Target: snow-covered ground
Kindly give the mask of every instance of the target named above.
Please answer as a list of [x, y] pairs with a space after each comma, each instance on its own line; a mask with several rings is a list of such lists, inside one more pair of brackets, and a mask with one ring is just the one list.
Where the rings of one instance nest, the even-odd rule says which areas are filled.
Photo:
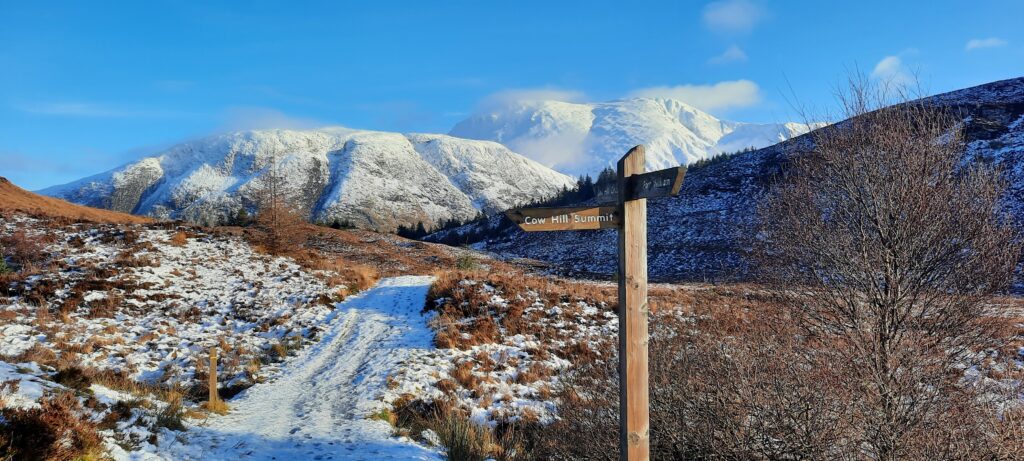
[[[33, 409], [51, 395], [71, 393], [80, 399], [82, 417], [98, 425], [105, 449], [116, 459], [226, 459], [244, 457], [246, 453], [279, 454], [277, 459], [312, 458], [331, 447], [334, 459], [378, 459], [389, 453], [395, 459], [435, 459], [438, 452], [391, 436], [388, 423], [365, 418], [374, 410], [387, 406], [380, 400], [384, 383], [412, 349], [431, 348], [432, 334], [421, 314], [430, 277], [404, 277], [386, 280], [371, 290], [338, 302], [347, 290], [334, 272], [308, 270], [290, 259], [257, 253], [241, 237], [193, 229], [179, 230], [153, 226], [123, 226], [100, 224], [66, 224], [9, 214], [0, 221], [0, 238], [33, 242], [37, 266], [3, 276], [4, 289], [0, 295], [0, 409]], [[233, 412], [182, 432], [174, 420], [183, 416], [188, 427], [204, 419], [206, 359], [212, 346], [219, 349], [218, 375], [222, 394], [249, 388], [230, 402]], [[158, 420], [172, 394], [185, 400], [169, 424]], [[76, 381], [68, 371], [81, 370], [85, 381]], [[288, 440], [303, 442], [298, 450]]]
[[193, 426], [175, 442], [161, 447], [159, 451], [170, 459], [207, 460], [374, 459], [440, 459], [439, 451], [419, 445], [408, 439], [391, 437], [391, 427], [387, 422], [369, 418], [373, 412], [383, 407], [380, 396], [385, 390], [388, 376], [415, 352], [432, 349], [432, 334], [421, 311], [432, 277], [405, 276], [382, 280], [376, 287], [344, 302], [325, 320], [327, 327], [319, 342], [284, 363], [278, 379], [249, 388], [228, 403], [232, 410], [225, 416], [214, 416], [202, 424]]
[[557, 417], [555, 395], [560, 385], [560, 378], [578, 363], [600, 357], [609, 358], [609, 346], [616, 337], [618, 320], [615, 312], [606, 304], [592, 298], [546, 293], [534, 286], [517, 286], [516, 277], [490, 279], [471, 276], [458, 281], [429, 307], [437, 314], [429, 320], [437, 336], [437, 349], [422, 349], [414, 352], [410, 365], [397, 370], [390, 389], [383, 396], [384, 401], [394, 403], [407, 396], [426, 402], [437, 401], [450, 402], [467, 414], [473, 423], [492, 426], [502, 423], [549, 423]]
[[336, 291], [324, 281], [329, 275], [306, 271], [290, 259], [258, 254], [242, 239], [196, 233], [179, 244], [171, 242], [177, 231], [152, 228], [86, 224], [49, 228], [42, 222], [28, 217], [16, 217], [0, 226], [0, 234], [23, 233], [27, 239], [42, 241], [42, 258], [51, 268], [15, 282], [10, 298], [0, 298], [0, 311], [7, 320], [0, 324], [0, 356], [16, 357], [33, 348], [51, 351], [59, 358], [81, 366], [122, 373], [139, 381], [188, 387], [194, 385], [197, 367], [214, 345], [222, 348], [221, 383], [225, 386], [245, 386], [273, 375], [276, 365], [266, 359], [284, 347], [293, 347], [315, 336], [322, 321], [331, 312]]

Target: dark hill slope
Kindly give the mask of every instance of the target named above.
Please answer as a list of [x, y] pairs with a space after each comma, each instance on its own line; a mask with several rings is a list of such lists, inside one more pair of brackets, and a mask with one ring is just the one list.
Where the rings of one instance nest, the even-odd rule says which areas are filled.
[[[649, 201], [649, 268], [651, 277], [657, 280], [745, 279], [752, 272], [744, 250], [755, 221], [757, 205], [771, 183], [780, 175], [788, 158], [808, 149], [811, 138], [805, 135], [780, 144], [736, 156], [688, 171], [680, 197]], [[1001, 166], [1010, 184], [1006, 202], [1018, 217], [1024, 218], [1024, 77], [987, 84], [930, 97], [928, 101], [948, 108], [963, 117], [968, 143], [968, 158], [995, 163]], [[616, 264], [616, 244], [614, 231], [525, 233], [513, 228], [504, 229], [495, 236], [475, 243], [471, 235], [487, 228], [498, 229], [501, 218], [495, 217], [485, 222], [428, 236], [427, 240], [474, 243], [477, 247], [509, 257], [524, 257], [550, 262], [570, 273], [612, 274]]]

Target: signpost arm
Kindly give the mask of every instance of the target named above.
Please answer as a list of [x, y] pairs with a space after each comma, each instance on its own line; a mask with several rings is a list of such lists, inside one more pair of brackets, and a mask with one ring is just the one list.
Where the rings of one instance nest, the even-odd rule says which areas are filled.
[[628, 461], [649, 460], [649, 400], [648, 377], [648, 339], [646, 199], [630, 199], [629, 176], [645, 173], [645, 154], [643, 146], [635, 146], [618, 163], [618, 202], [622, 226], [619, 232], [618, 246], [619, 256], [618, 285], [619, 308], [618, 315], [620, 407], [620, 459]]

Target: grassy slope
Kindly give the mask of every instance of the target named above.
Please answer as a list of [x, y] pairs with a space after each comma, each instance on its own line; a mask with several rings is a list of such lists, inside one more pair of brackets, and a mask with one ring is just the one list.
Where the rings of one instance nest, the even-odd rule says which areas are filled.
[[36, 216], [88, 221], [93, 222], [126, 224], [124, 223], [135, 223], [139, 224], [154, 222], [149, 218], [73, 204], [59, 199], [44, 196], [27, 191], [15, 185], [5, 178], [0, 177], [0, 210], [11, 212], [20, 212]]

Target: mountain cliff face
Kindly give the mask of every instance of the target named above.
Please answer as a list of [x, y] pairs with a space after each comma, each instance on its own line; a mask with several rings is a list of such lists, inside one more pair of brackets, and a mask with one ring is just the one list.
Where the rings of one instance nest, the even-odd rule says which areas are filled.
[[[810, 150], [810, 136], [801, 136], [789, 141], [689, 170], [679, 197], [648, 201], [648, 219], [649, 269], [651, 277], [657, 280], [700, 280], [743, 279], [751, 273], [750, 261], [745, 257], [745, 250], [756, 224], [756, 207], [770, 185], [782, 171], [789, 157]], [[991, 162], [1000, 166], [1009, 184], [1006, 199], [1007, 208], [1024, 223], [1024, 78], [1001, 81], [931, 97], [929, 101], [963, 116], [967, 145], [966, 160]], [[502, 226], [500, 217], [492, 217], [485, 222], [431, 235], [426, 240], [472, 243], [489, 228], [499, 235], [474, 243], [477, 247], [509, 257], [525, 257], [554, 263], [568, 273], [613, 274], [617, 261], [615, 231], [553, 232], [523, 233], [513, 226], [497, 232]]]
[[687, 164], [719, 154], [769, 146], [807, 132], [809, 127], [799, 123], [759, 124], [724, 121], [677, 100], [638, 98], [604, 103], [582, 104], [553, 101], [528, 102], [509, 105], [493, 111], [477, 114], [457, 124], [449, 133], [455, 136], [496, 141], [523, 155], [563, 172], [574, 174], [596, 173], [606, 166], [612, 166], [629, 148], [642, 143], [647, 147], [647, 167], [652, 170]]
[[404, 134], [329, 128], [314, 130], [273, 130], [238, 132], [182, 143], [158, 154], [111, 171], [70, 183], [45, 189], [42, 193], [85, 205], [162, 218], [177, 218], [205, 224], [225, 222], [242, 207], [251, 212], [256, 208], [256, 195], [270, 171], [275, 173], [292, 202], [315, 221], [345, 221], [364, 228], [393, 231], [398, 225], [434, 224], [453, 219], [470, 219], [480, 211], [493, 212], [552, 195], [574, 183], [572, 179], [516, 154], [498, 143], [460, 139], [442, 135]]

